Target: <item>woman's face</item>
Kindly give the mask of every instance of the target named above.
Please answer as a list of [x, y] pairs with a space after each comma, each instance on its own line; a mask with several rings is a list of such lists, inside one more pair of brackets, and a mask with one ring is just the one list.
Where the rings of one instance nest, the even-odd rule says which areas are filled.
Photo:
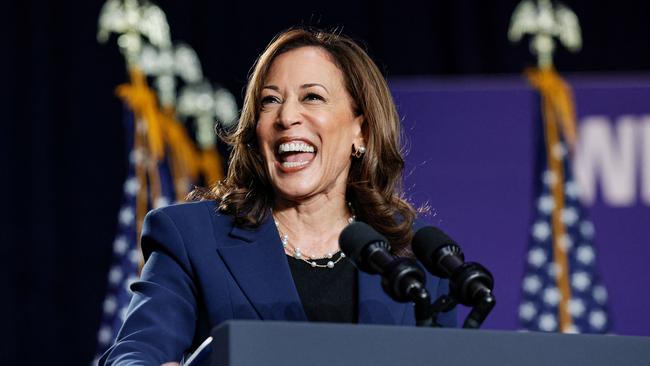
[[289, 51], [278, 56], [272, 63], [261, 92], [261, 108], [256, 128], [258, 143], [266, 164], [268, 175], [276, 193], [282, 198], [294, 201], [306, 200], [320, 194], [344, 196], [348, 173], [351, 163], [352, 145], [364, 146], [361, 130], [363, 117], [354, 115], [352, 100], [345, 87], [343, 74], [331, 60], [329, 54], [321, 48], [308, 46]]

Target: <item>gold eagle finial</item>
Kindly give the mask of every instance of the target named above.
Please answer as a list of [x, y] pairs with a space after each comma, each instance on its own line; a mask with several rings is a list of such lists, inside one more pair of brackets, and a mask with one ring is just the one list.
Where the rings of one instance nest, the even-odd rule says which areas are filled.
[[554, 6], [550, 0], [538, 0], [537, 5], [531, 0], [523, 0], [516, 8], [511, 18], [508, 37], [513, 42], [518, 42], [526, 34], [532, 35], [530, 46], [531, 52], [537, 56], [539, 69], [551, 68], [553, 64], [553, 53], [555, 49], [554, 37], [557, 37], [566, 48], [573, 52], [580, 51], [582, 44], [581, 31], [578, 19], [575, 13], [563, 4], [558, 3]]

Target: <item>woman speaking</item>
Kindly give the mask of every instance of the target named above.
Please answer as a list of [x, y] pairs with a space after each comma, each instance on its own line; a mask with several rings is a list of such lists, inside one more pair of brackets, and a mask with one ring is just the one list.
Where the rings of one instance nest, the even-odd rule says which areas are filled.
[[[123, 326], [115, 342], [99, 363], [118, 365], [132, 363], [158, 365], [168, 362], [177, 362], [209, 336], [211, 328], [229, 319], [246, 319], [414, 325], [413, 306], [392, 301], [382, 290], [379, 278], [359, 272], [339, 249], [338, 237], [348, 223], [358, 219], [370, 225], [389, 239], [396, 255], [408, 255], [416, 211], [402, 198], [401, 185], [403, 162], [400, 152], [400, 121], [385, 79], [365, 51], [347, 37], [317, 30], [291, 29], [277, 36], [259, 57], [250, 77], [238, 126], [226, 139], [232, 148], [227, 177], [209, 190], [193, 193], [201, 201], [166, 207], [150, 212], [145, 219], [141, 244], [146, 261], [140, 280], [131, 286], [134, 295]], [[447, 282], [430, 276], [426, 284], [433, 298], [447, 291]], [[438, 319], [443, 325], [455, 325], [455, 315], [452, 311]]]

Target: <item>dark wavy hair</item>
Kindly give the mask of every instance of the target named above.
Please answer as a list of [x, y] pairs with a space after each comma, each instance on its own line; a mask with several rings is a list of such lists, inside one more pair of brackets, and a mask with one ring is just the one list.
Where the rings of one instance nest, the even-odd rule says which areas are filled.
[[395, 105], [384, 77], [376, 65], [362, 48], [351, 39], [337, 32], [333, 33], [315, 29], [293, 28], [281, 33], [274, 38], [257, 60], [250, 74], [239, 122], [235, 130], [221, 137], [232, 147], [226, 178], [209, 189], [196, 190], [190, 195], [190, 199], [213, 199], [217, 201], [219, 210], [233, 216], [237, 225], [256, 228], [266, 217], [273, 204], [274, 193], [265, 170], [263, 159], [257, 148], [256, 126], [261, 108], [260, 96], [265, 79], [272, 63], [278, 55], [298, 48], [310, 46], [324, 49], [343, 74], [347, 90], [353, 101], [355, 114], [364, 116], [362, 130], [366, 143], [366, 153], [359, 159], [353, 158], [347, 182], [346, 199], [352, 204], [357, 220], [366, 222], [387, 237], [392, 244], [394, 254], [409, 255], [412, 236], [412, 225], [417, 211], [402, 197], [402, 174], [404, 162], [400, 152], [401, 144], [400, 122]]

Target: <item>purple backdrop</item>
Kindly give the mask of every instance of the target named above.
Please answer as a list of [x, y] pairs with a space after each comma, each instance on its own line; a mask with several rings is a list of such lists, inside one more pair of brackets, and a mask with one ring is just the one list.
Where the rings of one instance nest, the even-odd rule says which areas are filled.
[[[521, 285], [533, 211], [534, 132], [536, 96], [523, 78], [518, 76], [489, 79], [394, 79], [390, 82], [405, 130], [407, 146], [405, 187], [410, 198], [417, 204], [428, 202], [433, 210], [427, 221], [442, 228], [461, 244], [468, 260], [478, 261], [490, 268], [495, 277], [498, 305], [484, 325], [488, 329], [518, 329], [518, 307], [521, 295]], [[613, 334], [650, 335], [650, 265], [650, 247], [648, 238], [650, 220], [650, 76], [578, 76], [567, 78], [574, 89], [581, 134], [580, 146], [588, 146], [580, 161], [584, 163], [580, 185], [591, 189], [592, 195], [584, 201], [596, 228], [595, 244], [599, 271], [609, 293], [610, 323]]]

